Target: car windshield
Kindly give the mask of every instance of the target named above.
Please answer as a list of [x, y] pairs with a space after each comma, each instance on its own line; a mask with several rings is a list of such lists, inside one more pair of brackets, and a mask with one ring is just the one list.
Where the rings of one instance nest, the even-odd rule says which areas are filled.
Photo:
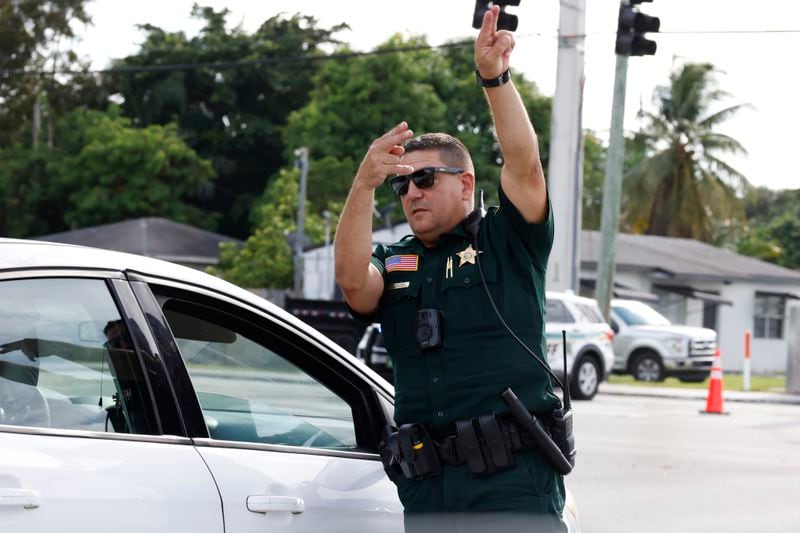
[[616, 314], [629, 326], [644, 325], [654, 325], [661, 326], [670, 325], [669, 320], [652, 308], [640, 302], [628, 302], [623, 305], [613, 305], [612, 307]]

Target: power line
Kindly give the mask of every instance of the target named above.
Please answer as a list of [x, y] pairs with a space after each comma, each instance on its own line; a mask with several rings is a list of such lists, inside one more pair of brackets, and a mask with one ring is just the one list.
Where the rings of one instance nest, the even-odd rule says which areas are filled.
[[[91, 74], [128, 74], [148, 72], [163, 72], [204, 69], [217, 70], [225, 70], [233, 68], [258, 65], [268, 65], [317, 61], [342, 60], [398, 53], [405, 53], [472, 46], [472, 40], [451, 42], [439, 45], [421, 45], [404, 47], [386, 48], [365, 52], [347, 52], [324, 55], [302, 55], [266, 58], [248, 60], [213, 62], [197, 62], [155, 65], [121, 66], [103, 69], [87, 69], [83, 70], [65, 69], [60, 70], [0, 69], [0, 77], [23, 76], [49, 76], [58, 75], [73, 76]], [[755, 34], [799, 34], [800, 29], [750, 30], [708, 30], [662, 31], [658, 35], [696, 35]], [[605, 35], [614, 35], [614, 32], [591, 32], [593, 33], [561, 35], [536, 33], [520, 34], [516, 38], [584, 38]]]
[[367, 52], [347, 52], [324, 55], [311, 55], [275, 57], [246, 60], [201, 63], [203, 62], [132, 66], [121, 66], [104, 69], [97, 69], [75, 70], [71, 69], [53, 70], [8, 69], [0, 70], [0, 76], [25, 75], [71, 75], [94, 74], [127, 74], [132, 73], [189, 70], [203, 69], [220, 70], [246, 66], [315, 61], [341, 60], [398, 53], [404, 53], [471, 46], [473, 42], [452, 42], [434, 46], [430, 45], [422, 45], [380, 49]]

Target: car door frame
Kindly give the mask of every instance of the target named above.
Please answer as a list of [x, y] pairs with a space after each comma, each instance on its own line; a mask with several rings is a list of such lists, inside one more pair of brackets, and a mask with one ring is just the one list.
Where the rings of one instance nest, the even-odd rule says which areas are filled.
[[[181, 394], [179, 406], [189, 436], [197, 446], [240, 447], [255, 447], [274, 451], [336, 456], [380, 461], [378, 446], [384, 425], [393, 423], [393, 397], [391, 386], [370, 369], [307, 325], [292, 317], [287, 318], [269, 310], [268, 306], [259, 307], [250, 302], [232, 295], [182, 281], [141, 272], [127, 271], [126, 275], [138, 302], [147, 318], [147, 322], [155, 342], [164, 353], [162, 359], [167, 366], [167, 374], [171, 377], [173, 390]], [[358, 447], [354, 450], [334, 450], [255, 443], [219, 442], [209, 438], [197, 394], [152, 287], [171, 292], [175, 298], [187, 300], [192, 304], [209, 307], [244, 321], [254, 330], [279, 337], [281, 341], [291, 345], [302, 355], [290, 361], [341, 397], [353, 408], [354, 422]]]
[[[163, 359], [174, 367], [167, 372], [175, 379], [174, 389], [193, 393], [189, 400], [185, 393], [180, 405], [188, 427], [195, 427], [191, 438], [215, 478], [223, 503], [226, 525], [248, 531], [290, 523], [304, 531], [317, 529], [344, 519], [346, 523], [361, 512], [359, 522], [390, 530], [402, 530], [401, 505], [393, 484], [384, 473], [378, 448], [384, 426], [393, 419], [393, 397], [390, 386], [369, 368], [312, 328], [292, 316], [270, 309], [271, 305], [257, 305], [249, 294], [236, 294], [240, 289], [224, 292], [174, 279], [128, 271], [127, 277], [156, 337], [164, 337], [155, 342], [170, 352]], [[216, 439], [210, 438], [196, 391], [162, 309], [165, 298], [187, 302], [191, 307], [183, 311], [229, 328], [270, 349], [313, 378], [348, 404], [352, 413], [357, 446], [350, 449], [336, 449]], [[317, 482], [333, 479], [323, 474], [344, 468], [376, 484], [368, 489], [349, 484], [347, 489], [357, 496], [343, 499], [341, 506], [318, 500]], [[252, 498], [271, 502], [273, 512], [251, 508]], [[300, 506], [302, 517], [284, 513], [286, 502]], [[274, 478], [284, 467], [288, 476]], [[358, 500], [358, 492], [364, 497], [368, 492], [367, 500]]]

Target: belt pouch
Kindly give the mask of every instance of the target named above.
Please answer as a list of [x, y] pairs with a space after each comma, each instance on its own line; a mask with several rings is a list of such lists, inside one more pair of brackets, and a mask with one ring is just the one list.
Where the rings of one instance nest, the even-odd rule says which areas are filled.
[[511, 450], [507, 445], [502, 431], [502, 427], [497, 413], [478, 416], [478, 424], [484, 440], [486, 453], [484, 454], [491, 464], [492, 471], [503, 470], [514, 466]]
[[456, 433], [461, 449], [461, 453], [464, 458], [467, 469], [470, 474], [474, 476], [478, 476], [488, 473], [488, 468], [481, 452], [480, 444], [472, 419], [468, 420], [456, 421], [455, 425], [456, 429]]
[[400, 449], [401, 459], [400, 463], [405, 476], [412, 479], [422, 479], [428, 476], [439, 475], [441, 471], [441, 465], [437, 456], [435, 447], [424, 427], [418, 424], [404, 424], [398, 429], [397, 439]]

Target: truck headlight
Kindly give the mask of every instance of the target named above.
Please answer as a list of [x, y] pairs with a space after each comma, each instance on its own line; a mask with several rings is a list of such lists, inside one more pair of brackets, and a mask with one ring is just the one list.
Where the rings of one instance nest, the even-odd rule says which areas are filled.
[[672, 337], [665, 340], [665, 345], [668, 350], [672, 353], [676, 355], [685, 355], [688, 350], [688, 339], [681, 337]]

